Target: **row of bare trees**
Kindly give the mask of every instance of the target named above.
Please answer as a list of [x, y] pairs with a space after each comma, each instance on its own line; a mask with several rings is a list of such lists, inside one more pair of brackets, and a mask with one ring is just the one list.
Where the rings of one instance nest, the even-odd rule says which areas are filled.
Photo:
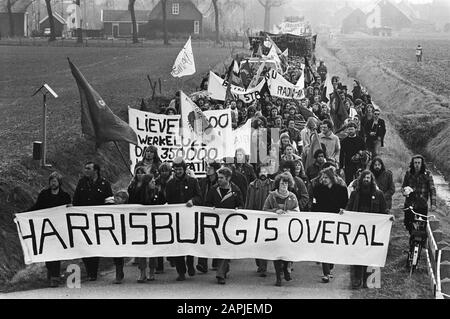
[[[272, 8], [281, 6], [287, 3], [288, 0], [257, 0], [263, 6], [265, 11], [264, 26], [265, 31], [270, 31], [270, 14]], [[129, 0], [128, 5], [128, 9], [130, 12], [132, 24], [132, 35], [133, 43], [137, 43], [139, 42], [138, 38], [137, 25], [135, 13], [135, 4], [136, 0]], [[56, 41], [55, 31], [55, 27], [51, 4], [51, 0], [45, 0], [46, 7], [50, 26], [50, 36], [49, 41]], [[214, 9], [215, 21], [215, 42], [220, 43], [219, 12], [219, 0], [211, 0]], [[164, 44], [169, 45], [167, 25], [167, 0], [161, 0], [163, 23]], [[20, 0], [7, 0], [6, 6], [9, 17], [10, 35], [12, 38], [14, 35], [14, 22], [12, 12], [12, 6]], [[243, 0], [223, 0], [227, 5], [229, 7], [239, 7], [245, 10], [245, 5]], [[82, 31], [81, 27], [76, 29], [77, 42], [82, 43]], [[75, 0], [76, 5], [80, 6], [80, 0]], [[34, 1], [32, 0], [30, 4]]]

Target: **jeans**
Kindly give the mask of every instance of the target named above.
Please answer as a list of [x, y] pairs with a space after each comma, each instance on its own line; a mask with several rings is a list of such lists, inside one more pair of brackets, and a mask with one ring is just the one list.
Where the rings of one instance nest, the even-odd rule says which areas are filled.
[[[149, 271], [150, 275], [153, 275], [155, 272], [157, 261], [157, 257], [152, 257], [148, 258], [149, 262], [148, 263], [149, 267]], [[147, 258], [145, 257], [138, 257], [137, 259], [136, 257], [138, 264], [138, 269], [142, 271], [145, 271], [147, 267]]]
[[276, 275], [277, 279], [281, 278], [281, 274], [284, 272], [289, 272], [290, 274], [290, 263], [289, 261], [281, 260], [274, 260], [273, 262], [276, 273]]
[[47, 279], [56, 278], [57, 278], [59, 279], [60, 275], [60, 270], [61, 262], [59, 261], [50, 261], [52, 262], [47, 262], [45, 263], [47, 270]]
[[322, 263], [322, 268], [324, 276], [326, 276], [330, 275], [331, 271], [331, 269], [335, 268], [334, 267], [334, 264], [324, 263]]
[[352, 285], [355, 286], [360, 286], [362, 283], [364, 287], [366, 284], [365, 282], [366, 278], [367, 266], [357, 265], [352, 265], [351, 268], [351, 277]]
[[100, 257], [89, 257], [87, 258], [82, 258], [83, 263], [84, 263], [88, 278], [95, 278], [96, 280], [98, 271]]
[[194, 257], [192, 256], [180, 256], [174, 258], [175, 262], [176, 269], [178, 274], [181, 275], [187, 274], [186, 273], [187, 269], [194, 269]]
[[267, 271], [267, 267], [268, 261], [263, 259], [255, 259], [256, 264], [259, 270], [263, 271], [261, 272], [265, 272]]
[[226, 275], [229, 271], [230, 269], [229, 264], [230, 260], [228, 259], [218, 259], [218, 266], [216, 274], [216, 278], [220, 278], [225, 279]]

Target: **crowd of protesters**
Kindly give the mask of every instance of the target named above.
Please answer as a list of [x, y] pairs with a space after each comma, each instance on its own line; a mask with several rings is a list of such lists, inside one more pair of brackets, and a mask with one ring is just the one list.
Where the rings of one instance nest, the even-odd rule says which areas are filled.
[[[61, 190], [61, 175], [54, 173], [49, 177], [49, 188], [41, 193], [33, 210], [57, 206], [71, 203], [76, 206], [122, 203], [152, 205], [185, 203], [188, 207], [197, 205], [232, 209], [239, 208], [268, 211], [277, 214], [297, 214], [303, 211], [341, 213], [345, 210], [371, 213], [388, 214], [392, 206], [392, 197], [395, 191], [392, 173], [383, 163], [380, 152], [386, 132], [385, 122], [380, 118], [381, 110], [373, 105], [369, 94], [356, 81], [351, 94], [336, 75], [330, 77], [333, 88], [327, 97], [325, 81], [329, 75], [322, 59], [318, 67], [309, 67], [312, 76], [306, 86], [304, 99], [299, 100], [275, 98], [265, 91], [259, 99], [249, 105], [238, 99], [229, 99], [224, 102], [211, 100], [206, 96], [198, 96], [194, 102], [203, 110], [231, 108], [234, 129], [251, 119], [252, 129], [252, 152], [247, 155], [243, 149], [236, 150], [235, 157], [211, 160], [207, 163], [206, 178], [196, 179], [183, 158], [175, 158], [172, 163], [161, 161], [156, 147], [147, 147], [141, 161], [136, 164], [134, 175], [127, 189], [113, 195], [110, 184], [101, 176], [100, 167], [89, 161], [84, 167], [84, 175], [79, 181], [72, 201], [68, 194]], [[406, 197], [405, 206], [413, 205], [422, 213], [427, 213], [428, 198], [435, 209], [436, 193], [431, 175], [426, 169], [423, 157], [415, 155], [403, 183], [403, 193]], [[167, 257], [177, 273], [176, 281], [185, 281], [186, 275], [193, 276], [198, 272], [205, 273], [215, 269], [218, 284], [225, 284], [230, 268], [230, 259], [213, 259], [210, 267], [207, 258], [198, 258], [196, 266], [194, 256]], [[143, 258], [136, 256], [135, 262], [139, 270], [138, 283], [155, 280], [157, 274], [164, 272], [164, 257]], [[275, 260], [276, 286], [282, 286], [282, 278], [287, 281], [291, 280], [292, 262], [285, 260]], [[99, 257], [83, 258], [89, 280], [97, 280]], [[286, 70], [285, 77], [295, 84], [305, 70], [300, 70], [298, 60], [294, 60]], [[364, 286], [364, 266], [354, 265], [352, 269], [352, 287], [357, 288]], [[48, 262], [47, 267], [51, 286], [58, 286], [60, 262]], [[115, 283], [121, 283], [124, 277], [124, 258], [113, 258], [116, 269]], [[333, 276], [333, 264], [322, 263], [322, 282], [328, 283]], [[165, 114], [177, 114], [181, 111], [178, 94], [165, 110]], [[258, 276], [267, 277], [268, 260], [256, 259]], [[409, 230], [411, 219], [408, 215], [404, 223]], [[203, 90], [207, 89], [207, 80], [201, 84]]]

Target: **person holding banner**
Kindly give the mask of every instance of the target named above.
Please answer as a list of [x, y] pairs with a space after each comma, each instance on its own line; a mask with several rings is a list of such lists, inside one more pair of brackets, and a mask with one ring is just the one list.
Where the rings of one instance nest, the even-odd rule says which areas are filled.
[[[90, 161], [84, 165], [83, 177], [78, 181], [73, 198], [73, 206], [96, 206], [105, 204], [105, 199], [113, 196], [113, 194], [110, 183], [100, 175], [100, 165]], [[89, 257], [82, 259], [85, 266], [89, 281], [96, 281], [97, 277], [99, 262], [99, 257]]]
[[[258, 172], [257, 179], [250, 183], [248, 188], [246, 201], [245, 205], [245, 209], [254, 210], [263, 210], [265, 201], [267, 197], [274, 187], [274, 181], [269, 176], [269, 172], [268, 167], [264, 166], [259, 166]], [[260, 259], [256, 259], [257, 271], [260, 277], [266, 277], [267, 265], [267, 260]]]
[[[346, 209], [350, 211], [380, 214], [387, 214], [387, 207], [383, 192], [379, 190], [376, 184], [376, 179], [370, 170], [364, 170], [358, 179], [356, 190], [351, 193]], [[351, 275], [352, 289], [359, 289], [361, 285], [365, 288], [367, 288], [365, 281], [365, 274], [368, 266], [356, 265], [351, 265]]]
[[[147, 173], [145, 166], [140, 166], [135, 169], [135, 175], [128, 188], [129, 199], [128, 203], [131, 204], [154, 205], [160, 205], [165, 204], [166, 201], [162, 192], [156, 188], [155, 179], [153, 173]], [[142, 283], [155, 280], [156, 257], [149, 257], [149, 276], [146, 275], [147, 261], [147, 257], [138, 257], [136, 260], [138, 264], [138, 268], [140, 271], [140, 276], [137, 282]]]
[[[62, 175], [55, 171], [50, 174], [48, 180], [48, 187], [43, 190], [39, 193], [38, 197], [34, 205], [26, 211], [32, 211], [44, 209], [66, 205], [71, 203], [71, 198], [69, 194], [62, 190]], [[51, 261], [45, 263], [47, 270], [47, 279], [50, 287], [58, 287], [60, 279], [60, 271], [61, 261]]]
[[[201, 179], [199, 182], [200, 187], [202, 196], [202, 198], [206, 198], [209, 191], [213, 188], [217, 186], [218, 178], [217, 171], [222, 167], [218, 162], [213, 161], [208, 163], [207, 164], [206, 173], [206, 177]], [[198, 261], [196, 267], [197, 270], [203, 273], [208, 273], [208, 258], [198, 258]], [[213, 259], [212, 264], [212, 269], [217, 271], [217, 259]]]
[[[181, 157], [177, 157], [173, 161], [172, 167], [174, 171], [174, 177], [168, 181], [166, 189], [167, 200], [168, 204], [177, 204], [186, 203], [187, 208], [196, 205], [202, 205], [202, 199], [201, 192], [198, 181], [194, 178], [186, 174], [187, 165]], [[176, 269], [178, 274], [177, 281], [184, 281], [185, 279], [186, 269], [190, 277], [195, 275], [194, 260], [194, 256], [179, 256], [174, 258]]]
[[[321, 170], [319, 177], [319, 183], [313, 186], [312, 195], [313, 195], [312, 206], [312, 211], [320, 212], [338, 213], [347, 206], [348, 198], [347, 188], [341, 185], [337, 182], [335, 173], [331, 167]], [[322, 270], [323, 272], [322, 283], [328, 283], [332, 277], [331, 271], [334, 266], [333, 264], [326, 263], [322, 263]]]
[[[217, 171], [218, 177], [218, 181], [217, 185], [210, 189], [205, 200], [205, 206], [220, 208], [236, 209], [244, 207], [244, 202], [241, 190], [231, 181], [233, 172], [229, 167], [222, 167]], [[218, 268], [216, 274], [218, 284], [226, 284], [225, 280], [230, 268], [228, 259], [218, 259]]]
[[[275, 191], [270, 192], [264, 204], [263, 210], [266, 211], [273, 212], [280, 215], [292, 212], [300, 212], [299, 206], [296, 195], [288, 190], [294, 187], [294, 180], [292, 176], [289, 172], [284, 172], [275, 177]], [[281, 287], [282, 285], [281, 275], [284, 274], [284, 279], [288, 281], [292, 280], [290, 272], [290, 262], [283, 260], [275, 260], [273, 261], [276, 272], [276, 286]]]

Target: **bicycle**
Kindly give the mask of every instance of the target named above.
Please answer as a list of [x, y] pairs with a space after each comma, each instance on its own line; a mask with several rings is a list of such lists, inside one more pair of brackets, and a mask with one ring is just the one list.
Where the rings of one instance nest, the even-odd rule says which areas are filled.
[[415, 212], [412, 206], [404, 209], [405, 214], [408, 212], [414, 214], [414, 219], [412, 223], [412, 228], [410, 231], [409, 248], [407, 260], [407, 265], [406, 265], [409, 270], [409, 276], [411, 277], [413, 272], [416, 270], [420, 257], [422, 248], [425, 247], [426, 242], [427, 238], [427, 230], [428, 218], [435, 218], [435, 215], [423, 215]]

